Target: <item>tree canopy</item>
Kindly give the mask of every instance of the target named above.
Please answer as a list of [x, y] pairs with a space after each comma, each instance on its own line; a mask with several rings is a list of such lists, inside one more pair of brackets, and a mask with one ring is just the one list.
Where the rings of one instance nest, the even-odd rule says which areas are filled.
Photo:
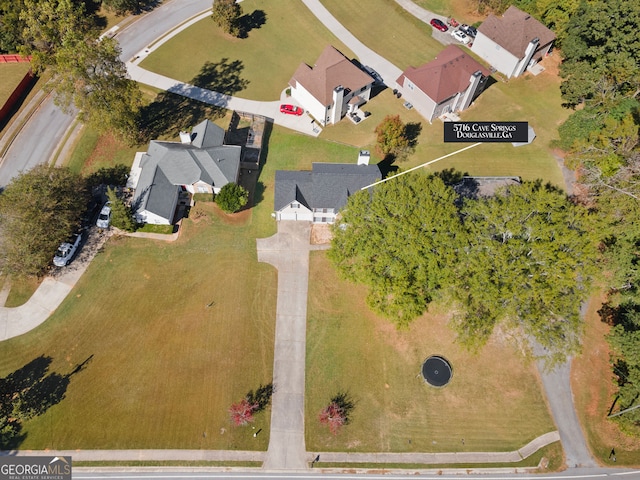
[[588, 294], [596, 253], [595, 245], [590, 234], [590, 220], [585, 209], [570, 202], [564, 193], [550, 186], [535, 182], [511, 187], [493, 197], [465, 200], [461, 208], [457, 194], [438, 177], [418, 174], [399, 177], [378, 186], [371, 192], [362, 192], [352, 195], [333, 230], [334, 236], [328, 256], [345, 278], [369, 286], [368, 304], [400, 326], [405, 326], [425, 311], [432, 300], [438, 298], [455, 301], [457, 312], [453, 324], [461, 342], [469, 348], [478, 348], [488, 340], [496, 325], [501, 324], [518, 341], [534, 338], [548, 350], [551, 361], [561, 360], [579, 349], [581, 332], [580, 305]]
[[401, 120], [399, 115], [387, 115], [379, 125], [375, 128], [376, 138], [376, 151], [383, 157], [390, 155], [401, 158], [407, 155], [411, 149], [411, 141], [407, 133], [407, 126]]
[[351, 196], [345, 209], [333, 229], [334, 235], [329, 256], [343, 276], [350, 280], [365, 284], [369, 289], [367, 302], [375, 310], [389, 317], [399, 326], [405, 326], [426, 310], [428, 305], [443, 287], [452, 284], [452, 269], [456, 264], [460, 249], [464, 244], [465, 234], [454, 202], [457, 194], [438, 177], [418, 174], [403, 176], [375, 187], [373, 191], [361, 191]]
[[242, 15], [242, 7], [234, 0], [214, 0], [212, 10], [212, 20], [226, 33], [237, 37], [241, 34], [241, 29], [238, 21]]
[[219, 193], [215, 197], [215, 201], [222, 210], [227, 213], [233, 213], [238, 211], [248, 203], [248, 191], [241, 186], [234, 183], [228, 183], [221, 188]]
[[86, 209], [88, 196], [84, 180], [66, 168], [50, 168], [44, 164], [14, 178], [0, 196], [0, 224], [2, 228], [2, 235], [0, 253], [2, 257], [4, 271], [16, 275], [34, 276], [42, 274], [51, 262], [58, 246], [70, 236], [80, 225], [80, 219]]
[[70, 0], [25, 0], [25, 8], [19, 17], [27, 24], [23, 34], [22, 53], [32, 55], [32, 65], [37, 74], [49, 68], [55, 75], [51, 83], [55, 91], [57, 104], [67, 109], [72, 105], [79, 109], [84, 120], [90, 123], [100, 131], [111, 129], [132, 144], [138, 137], [138, 114], [141, 103], [141, 94], [136, 83], [128, 78], [125, 65], [119, 58], [120, 50], [115, 40], [107, 38], [98, 40], [95, 24], [87, 14], [83, 3], [75, 4]]
[[463, 313], [457, 317], [454, 326], [464, 344], [474, 347], [485, 344], [494, 327], [500, 322], [517, 335], [513, 338], [519, 341], [533, 336], [549, 353], [549, 357], [559, 360], [579, 351], [581, 330], [580, 307], [588, 295], [597, 253], [591, 234], [591, 220], [585, 209], [570, 202], [565, 193], [549, 185], [543, 185], [539, 182], [526, 182], [521, 185], [511, 186], [491, 197], [465, 201], [462, 211], [468, 235], [469, 243], [458, 269], [459, 286], [453, 292], [463, 305]]

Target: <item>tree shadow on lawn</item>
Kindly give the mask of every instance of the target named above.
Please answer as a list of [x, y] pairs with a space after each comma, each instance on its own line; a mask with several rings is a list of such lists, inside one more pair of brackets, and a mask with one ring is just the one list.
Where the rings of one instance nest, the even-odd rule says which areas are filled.
[[55, 372], [48, 372], [53, 358], [41, 355], [4, 378], [0, 378], [0, 450], [7, 450], [16, 449], [26, 439], [26, 434], [22, 432], [22, 422], [43, 414], [51, 407], [61, 402], [65, 397], [66, 391], [72, 376], [82, 371], [91, 360], [93, 355], [74, 367], [72, 371], [65, 375]]
[[168, 91], [160, 93], [152, 103], [142, 108], [140, 112], [140, 143], [146, 143], [150, 140], [163, 136], [168, 137], [177, 137], [180, 131], [187, 130], [205, 119], [211, 120], [224, 117], [229, 97], [245, 89], [250, 82], [240, 77], [240, 73], [244, 67], [240, 60], [229, 62], [229, 58], [223, 58], [219, 63], [206, 62], [197, 76], [188, 83], [210, 91], [203, 92], [188, 85], [182, 84], [171, 87]]
[[237, 20], [237, 24], [239, 28], [239, 38], [247, 38], [252, 30], [261, 28], [266, 22], [267, 18], [266, 12], [262, 10], [254, 10], [251, 14], [247, 14], [243, 15]]

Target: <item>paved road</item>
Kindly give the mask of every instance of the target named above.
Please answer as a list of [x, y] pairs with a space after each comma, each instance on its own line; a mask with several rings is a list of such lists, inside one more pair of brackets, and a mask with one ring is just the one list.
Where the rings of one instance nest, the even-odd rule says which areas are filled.
[[0, 188], [5, 187], [13, 177], [22, 171], [27, 171], [39, 164], [50, 162], [57, 149], [58, 144], [63, 138], [75, 115], [62, 112], [53, 102], [53, 96], [49, 94], [39, 106], [5, 154], [0, 160]]

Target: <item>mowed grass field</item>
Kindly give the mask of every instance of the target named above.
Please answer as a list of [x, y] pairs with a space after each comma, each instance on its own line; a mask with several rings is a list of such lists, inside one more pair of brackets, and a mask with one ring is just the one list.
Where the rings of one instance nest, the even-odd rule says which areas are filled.
[[[185, 222], [179, 241], [172, 243], [130, 238], [112, 238], [97, 256], [70, 295], [50, 319], [32, 332], [0, 344], [0, 376], [4, 377], [43, 355], [53, 358], [49, 371], [71, 376], [61, 401], [25, 424], [22, 449], [141, 448], [267, 449], [270, 415], [269, 409], [257, 415], [256, 428], [263, 428], [264, 433], [254, 439], [249, 428], [232, 428], [227, 411], [231, 403], [241, 400], [247, 393], [272, 380], [276, 278], [276, 271], [270, 265], [257, 263], [254, 234], [246, 218], [234, 219], [233, 224], [211, 204], [205, 204]], [[86, 360], [83, 370], [72, 372]]]
[[4, 63], [0, 65], [0, 107], [4, 105], [20, 82], [30, 69], [30, 63]]
[[321, 0], [322, 4], [337, 18], [339, 22], [368, 47], [388, 60], [402, 70], [410, 66], [418, 66], [433, 59], [443, 48], [442, 44], [432, 38], [432, 27], [408, 13], [393, 0], [367, 0], [366, 9], [359, 0]]
[[[471, 354], [455, 343], [453, 334], [446, 325], [448, 313], [436, 310], [417, 319], [407, 331], [399, 331], [387, 320], [373, 314], [365, 303], [366, 289], [338, 278], [324, 252], [312, 252], [311, 259], [308, 311], [306, 395], [306, 446], [309, 451], [382, 451], [405, 452], [506, 451], [518, 449], [539, 435], [556, 429], [549, 415], [535, 366], [525, 362], [498, 333], [478, 354]], [[336, 437], [318, 421], [318, 413], [339, 392], [347, 392], [355, 404], [350, 421]], [[450, 384], [440, 389], [427, 386], [419, 376], [422, 362], [432, 354], [442, 355], [452, 363], [454, 373]]]
[[[190, 83], [201, 71], [206, 61], [225, 65], [240, 60], [240, 69], [235, 71], [241, 79], [249, 81], [246, 87], [239, 91], [227, 92], [243, 98], [270, 101], [277, 100], [295, 71], [302, 61], [312, 65], [327, 45], [333, 45], [349, 58], [353, 58], [353, 53], [318, 21], [302, 2], [262, 2], [255, 0], [244, 0], [241, 5], [244, 13], [250, 14], [258, 9], [266, 14], [266, 22], [261, 27], [251, 30], [246, 39], [237, 39], [223, 33], [210, 18], [205, 18], [165, 43], [141, 63], [141, 67], [166, 76]], [[204, 88], [213, 88], [202, 81], [195, 83]], [[220, 85], [220, 79], [212, 79], [213, 85]], [[223, 83], [223, 87], [235, 88]]]

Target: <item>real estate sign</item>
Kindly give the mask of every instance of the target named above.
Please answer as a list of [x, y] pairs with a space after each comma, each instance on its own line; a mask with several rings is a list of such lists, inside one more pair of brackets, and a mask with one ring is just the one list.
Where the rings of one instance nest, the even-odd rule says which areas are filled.
[[528, 142], [528, 122], [490, 122], [444, 122], [444, 142]]

